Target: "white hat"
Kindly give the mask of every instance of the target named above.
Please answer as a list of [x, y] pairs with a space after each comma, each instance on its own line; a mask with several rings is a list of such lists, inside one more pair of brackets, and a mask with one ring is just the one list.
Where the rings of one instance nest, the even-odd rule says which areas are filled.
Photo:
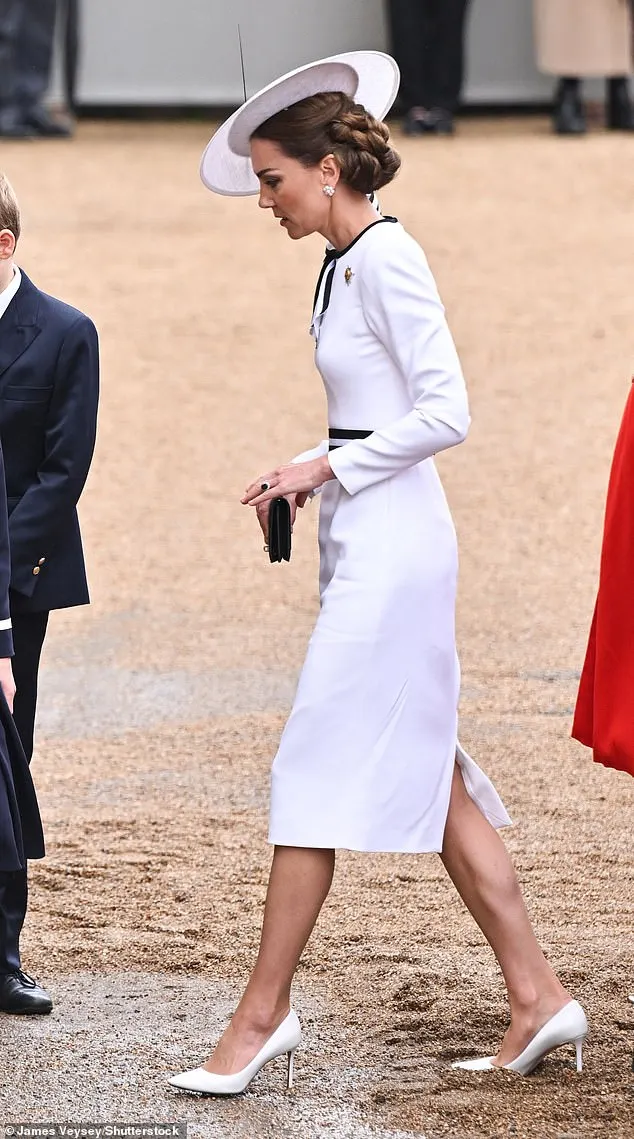
[[308, 97], [325, 92], [343, 92], [362, 105], [377, 119], [382, 120], [392, 106], [398, 90], [400, 75], [397, 64], [391, 56], [377, 51], [356, 51], [335, 56], [306, 65], [283, 76], [247, 100], [216, 132], [207, 146], [201, 160], [200, 172], [202, 180], [209, 189], [222, 195], [241, 196], [259, 193], [259, 184], [252, 167], [250, 157], [250, 139], [254, 131], [270, 118], [284, 109]]

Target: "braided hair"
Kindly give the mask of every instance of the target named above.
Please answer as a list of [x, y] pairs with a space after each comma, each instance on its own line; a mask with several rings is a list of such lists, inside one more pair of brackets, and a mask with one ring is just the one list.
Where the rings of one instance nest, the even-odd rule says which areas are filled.
[[328, 92], [309, 97], [281, 111], [256, 129], [252, 137], [276, 143], [287, 156], [297, 160], [307, 167], [315, 166], [329, 154], [333, 154], [339, 165], [343, 182], [359, 193], [368, 194], [385, 186], [394, 178], [401, 165], [400, 158], [390, 145], [389, 131], [386, 125], [375, 118], [362, 106], [341, 92]]

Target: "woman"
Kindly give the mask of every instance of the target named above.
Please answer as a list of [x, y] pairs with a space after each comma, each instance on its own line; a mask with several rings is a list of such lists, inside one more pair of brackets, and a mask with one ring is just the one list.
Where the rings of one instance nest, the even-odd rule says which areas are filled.
[[538, 66], [542, 71], [559, 77], [553, 114], [553, 128], [559, 134], [578, 135], [586, 132], [585, 112], [581, 96], [581, 79], [595, 77], [606, 78], [606, 120], [608, 129], [634, 131], [634, 110], [630, 94], [628, 77], [632, 69], [632, 0], [535, 0], [535, 22]]
[[318, 366], [329, 398], [329, 442], [254, 480], [241, 501], [256, 508], [265, 534], [271, 499], [286, 495], [294, 509], [320, 490], [320, 610], [292, 710], [273, 766], [270, 839], [275, 846], [258, 960], [234, 1018], [205, 1066], [172, 1078], [173, 1086], [216, 1094], [240, 1093], [267, 1060], [287, 1052], [291, 1084], [293, 1055], [302, 1034], [289, 1000], [293, 975], [332, 882], [336, 847], [367, 851], [439, 852], [457, 889], [492, 945], [506, 979], [512, 1022], [497, 1055], [458, 1066], [479, 1069], [504, 1065], [526, 1074], [552, 1047], [575, 1041], [580, 1066], [586, 1016], [557, 980], [535, 940], [508, 855], [495, 830], [510, 821], [491, 783], [456, 741], [459, 674], [454, 635], [457, 560], [454, 528], [432, 455], [463, 440], [469, 421], [463, 376], [430, 270], [419, 246], [393, 218], [380, 218], [365, 196], [391, 182], [400, 165], [381, 119], [391, 104], [398, 85], [398, 69], [388, 55], [359, 51], [292, 72], [247, 102], [212, 139], [203, 160], [203, 180], [219, 193], [260, 193], [259, 207], [271, 211], [294, 241], [318, 231], [330, 245], [317, 289], [312, 325]]
[[634, 702], [631, 697], [634, 686], [634, 604], [631, 585], [634, 561], [634, 409], [634, 386], [627, 399], [615, 448], [608, 486], [602, 546], [599, 585], [577, 697], [571, 736], [592, 750], [594, 762], [634, 777]]
[[595, 762], [634, 776], [634, 622], [634, 602], [631, 585], [634, 556], [634, 401], [634, 386], [629, 393], [613, 457], [606, 503], [599, 586], [578, 693], [572, 731], [572, 737], [592, 749]]

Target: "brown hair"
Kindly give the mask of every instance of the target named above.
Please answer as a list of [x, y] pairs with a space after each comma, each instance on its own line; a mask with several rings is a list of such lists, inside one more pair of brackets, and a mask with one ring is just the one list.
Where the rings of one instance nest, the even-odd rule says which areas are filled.
[[21, 233], [20, 212], [18, 202], [14, 191], [10, 183], [4, 174], [0, 171], [0, 230], [6, 229], [12, 232], [17, 242]]
[[328, 92], [309, 97], [281, 111], [256, 129], [252, 137], [275, 142], [288, 157], [295, 159], [307, 167], [316, 166], [327, 154], [333, 154], [339, 164], [343, 182], [360, 193], [367, 194], [384, 186], [392, 180], [400, 168], [401, 159], [390, 145], [388, 128], [348, 96], [340, 92]]

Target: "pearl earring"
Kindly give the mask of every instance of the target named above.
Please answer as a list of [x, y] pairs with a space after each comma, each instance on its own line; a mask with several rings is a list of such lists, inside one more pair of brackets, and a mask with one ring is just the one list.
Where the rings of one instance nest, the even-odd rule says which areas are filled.
[[335, 193], [335, 188], [329, 185], [324, 185], [322, 188], [324, 194], [331, 198]]

